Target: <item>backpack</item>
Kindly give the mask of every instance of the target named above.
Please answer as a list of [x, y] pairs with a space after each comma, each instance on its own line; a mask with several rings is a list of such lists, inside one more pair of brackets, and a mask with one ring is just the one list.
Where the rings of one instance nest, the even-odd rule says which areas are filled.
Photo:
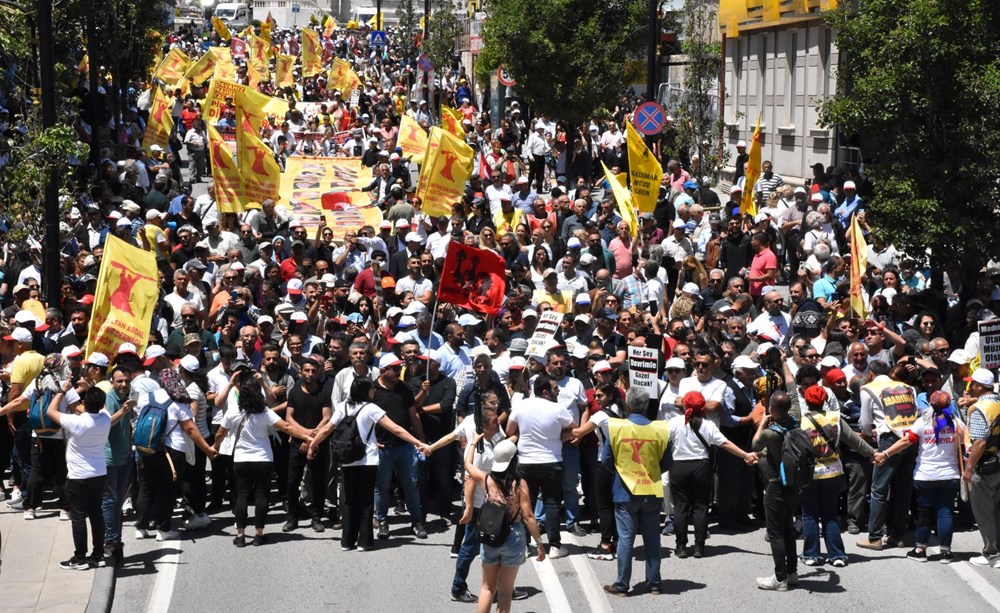
[[51, 435], [59, 431], [60, 426], [47, 416], [46, 412], [56, 393], [50, 389], [44, 389], [38, 388], [33, 395], [28, 412], [28, 418], [30, 427], [33, 432], [40, 436], [44, 436]]
[[166, 430], [168, 419], [169, 405], [173, 401], [169, 400], [162, 402], [156, 400], [154, 393], [150, 391], [148, 404], [143, 408], [138, 417], [133, 432], [133, 443], [137, 451], [144, 456], [151, 456], [163, 450], [166, 437], [171, 433]]
[[797, 492], [807, 485], [812, 482], [816, 463], [816, 453], [809, 436], [803, 429], [797, 428], [783, 429], [773, 428], [782, 436], [782, 451], [778, 471], [778, 477], [783, 487], [793, 490]]
[[363, 405], [353, 414], [347, 414], [344, 419], [335, 426], [330, 438], [330, 445], [332, 458], [341, 464], [351, 464], [364, 458], [367, 452], [367, 441], [371, 437], [375, 424], [373, 423], [366, 437], [362, 439], [357, 423], [357, 419], [361, 411], [367, 405]]
[[[498, 547], [504, 544], [511, 531], [512, 524], [506, 501], [500, 502], [490, 499], [488, 492], [481, 507], [477, 525], [480, 540], [481, 544]], [[487, 485], [491, 477], [487, 476]], [[515, 480], [515, 488], [517, 484]]]

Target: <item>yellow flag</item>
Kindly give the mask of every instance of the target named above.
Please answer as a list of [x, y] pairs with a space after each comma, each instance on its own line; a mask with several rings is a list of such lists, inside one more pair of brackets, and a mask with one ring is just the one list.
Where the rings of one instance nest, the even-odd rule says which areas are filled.
[[851, 219], [851, 224], [849, 232], [851, 255], [850, 286], [850, 296], [852, 309], [860, 319], [867, 319], [867, 314], [862, 293], [862, 278], [867, 268], [867, 245], [855, 215]]
[[209, 140], [209, 155], [213, 176], [213, 184], [215, 191], [216, 205], [220, 213], [225, 212], [240, 212], [243, 208], [240, 203], [240, 197], [242, 190], [240, 172], [230, 148], [213, 125], [208, 124], [207, 129]]
[[328, 38], [332, 36], [334, 31], [337, 27], [337, 22], [332, 16], [328, 15], [324, 21], [324, 26], [323, 37]]
[[302, 34], [301, 54], [302, 62], [302, 75], [305, 77], [312, 77], [322, 72], [322, 50], [318, 36], [316, 32], [310, 28], [306, 27], [301, 30]]
[[428, 153], [421, 171], [417, 194], [422, 199], [424, 213], [432, 217], [451, 214], [453, 204], [464, 196], [465, 186], [471, 175], [474, 153], [470, 146], [462, 140], [439, 128], [432, 128], [428, 143]]
[[760, 115], [758, 118], [749, 150], [748, 155], [749, 157], [745, 174], [745, 179], [740, 207], [740, 211], [741, 215], [748, 214], [755, 217], [757, 210], [754, 191], [755, 186], [761, 173], [761, 146], [760, 123]]
[[211, 21], [214, 29], [219, 35], [222, 40], [229, 41], [233, 37], [227, 25], [217, 16], [213, 16]]
[[465, 117], [460, 111], [451, 108], [446, 105], [441, 105], [441, 127], [448, 132], [461, 139], [465, 140], [465, 132], [462, 126], [462, 121]]
[[277, 87], [290, 87], [294, 85], [293, 70], [296, 56], [280, 54], [275, 54], [275, 79]]
[[252, 35], [249, 40], [250, 52], [248, 63], [253, 65], [259, 72], [268, 73], [269, 44], [262, 38]]
[[660, 163], [649, 149], [641, 135], [637, 132], [630, 122], [626, 122], [628, 159], [629, 163], [629, 178], [633, 199], [641, 212], [652, 212], [656, 207], [662, 175], [662, 168]]
[[159, 86], [154, 85], [146, 131], [143, 136], [142, 147], [148, 154], [153, 145], [157, 145], [166, 151], [169, 146], [169, 138], [174, 126], [171, 110], [172, 105]]
[[268, 47], [271, 45], [271, 35], [272, 23], [268, 21], [261, 22], [261, 39], [265, 42]]
[[260, 130], [259, 126], [254, 128], [252, 120], [247, 114], [246, 94], [240, 93], [237, 97], [236, 105], [237, 111], [237, 156], [241, 181], [240, 201], [244, 204], [248, 202], [262, 202], [267, 199], [280, 200], [280, 181], [281, 169], [271, 150], [258, 136]]
[[377, 30], [382, 30], [384, 25], [384, 15], [381, 13], [377, 13], [368, 20], [368, 25]]
[[216, 52], [217, 48], [209, 48], [195, 63], [191, 64], [184, 76], [189, 81], [196, 84], [200, 84], [214, 76], [217, 59]]
[[213, 81], [218, 79], [232, 81], [236, 80], [237, 70], [233, 62], [230, 48], [214, 48], [216, 57], [215, 68], [213, 76]]
[[351, 67], [347, 60], [340, 58], [335, 58], [332, 63], [328, 78], [328, 89], [338, 89], [346, 97], [350, 91], [360, 88], [361, 84], [361, 80]]
[[422, 164], [424, 159], [424, 155], [427, 145], [428, 138], [427, 134], [412, 117], [404, 114], [400, 122], [399, 131], [397, 141], [398, 146], [402, 148], [404, 156], [410, 157], [412, 161], [418, 164]]
[[763, 20], [766, 22], [772, 22], [777, 21], [781, 18], [780, 9], [780, 0], [763, 0]]
[[77, 72], [81, 74], [89, 72], [89, 53], [85, 53], [78, 64], [77, 69], [76, 67]]
[[173, 83], [184, 76], [191, 62], [190, 58], [179, 48], [175, 47], [164, 57], [154, 73], [153, 78], [168, 83]]
[[158, 271], [155, 254], [133, 246], [113, 236], [108, 236], [104, 248], [104, 254], [99, 271], [87, 341], [86, 353], [88, 357], [97, 351], [113, 359], [118, 353], [119, 347], [126, 342], [134, 344], [141, 356], [148, 342], [152, 316], [159, 299]]
[[283, 120], [290, 107], [286, 100], [269, 96], [249, 89], [244, 89], [233, 96], [238, 109], [242, 109], [244, 116], [250, 124], [254, 133], [259, 134], [267, 115], [275, 115], [279, 120]]
[[619, 209], [619, 213], [622, 219], [628, 223], [633, 237], [636, 236], [638, 229], [638, 220], [636, 215], [632, 196], [618, 177], [612, 174], [605, 164], [602, 161], [602, 166], [606, 180], [611, 188]]

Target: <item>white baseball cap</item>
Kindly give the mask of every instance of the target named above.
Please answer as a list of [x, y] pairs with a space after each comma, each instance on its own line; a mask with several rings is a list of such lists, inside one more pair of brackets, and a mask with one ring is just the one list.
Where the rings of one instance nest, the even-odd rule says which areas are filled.
[[98, 352], [94, 352], [85, 360], [84, 364], [92, 366], [105, 367], [109, 366], [110, 362], [109, 358], [105, 354]]
[[995, 376], [991, 371], [980, 368], [974, 371], [970, 377], [966, 377], [965, 381], [975, 382], [988, 387], [992, 387], [995, 383]]
[[194, 372], [198, 370], [200, 366], [198, 359], [194, 356], [189, 354], [184, 356], [180, 361], [180, 366], [185, 370], [189, 372]]
[[732, 366], [733, 370], [742, 369], [756, 370], [758, 368], [758, 364], [749, 357], [744, 355], [739, 355], [733, 361]]

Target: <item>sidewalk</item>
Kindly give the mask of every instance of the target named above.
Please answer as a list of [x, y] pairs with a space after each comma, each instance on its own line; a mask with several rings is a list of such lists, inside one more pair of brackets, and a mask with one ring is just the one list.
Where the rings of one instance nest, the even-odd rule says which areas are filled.
[[57, 511], [47, 509], [40, 512], [34, 521], [24, 521], [21, 512], [9, 509], [5, 502], [0, 502], [0, 532], [3, 540], [0, 558], [3, 562], [0, 577], [0, 610], [11, 613], [48, 612], [81, 613], [87, 609], [96, 573], [107, 570], [71, 571], [60, 568], [58, 563], [71, 557], [73, 550], [71, 524], [67, 521], [59, 521]]

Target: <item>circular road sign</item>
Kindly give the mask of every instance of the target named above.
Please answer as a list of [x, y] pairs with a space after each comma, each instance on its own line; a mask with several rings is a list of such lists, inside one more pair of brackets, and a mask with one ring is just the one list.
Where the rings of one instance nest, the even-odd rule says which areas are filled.
[[513, 77], [505, 67], [502, 66], [498, 69], [497, 74], [498, 80], [500, 84], [508, 87], [513, 86], [517, 83]]
[[419, 56], [417, 60], [417, 64], [419, 69], [426, 73], [430, 72], [434, 69], [434, 65], [428, 56], [424, 53]]
[[665, 125], [666, 117], [666, 113], [663, 107], [658, 103], [654, 101], [648, 101], [638, 105], [634, 113], [633, 120], [635, 128], [641, 133], [645, 135], [654, 135], [660, 133]]

